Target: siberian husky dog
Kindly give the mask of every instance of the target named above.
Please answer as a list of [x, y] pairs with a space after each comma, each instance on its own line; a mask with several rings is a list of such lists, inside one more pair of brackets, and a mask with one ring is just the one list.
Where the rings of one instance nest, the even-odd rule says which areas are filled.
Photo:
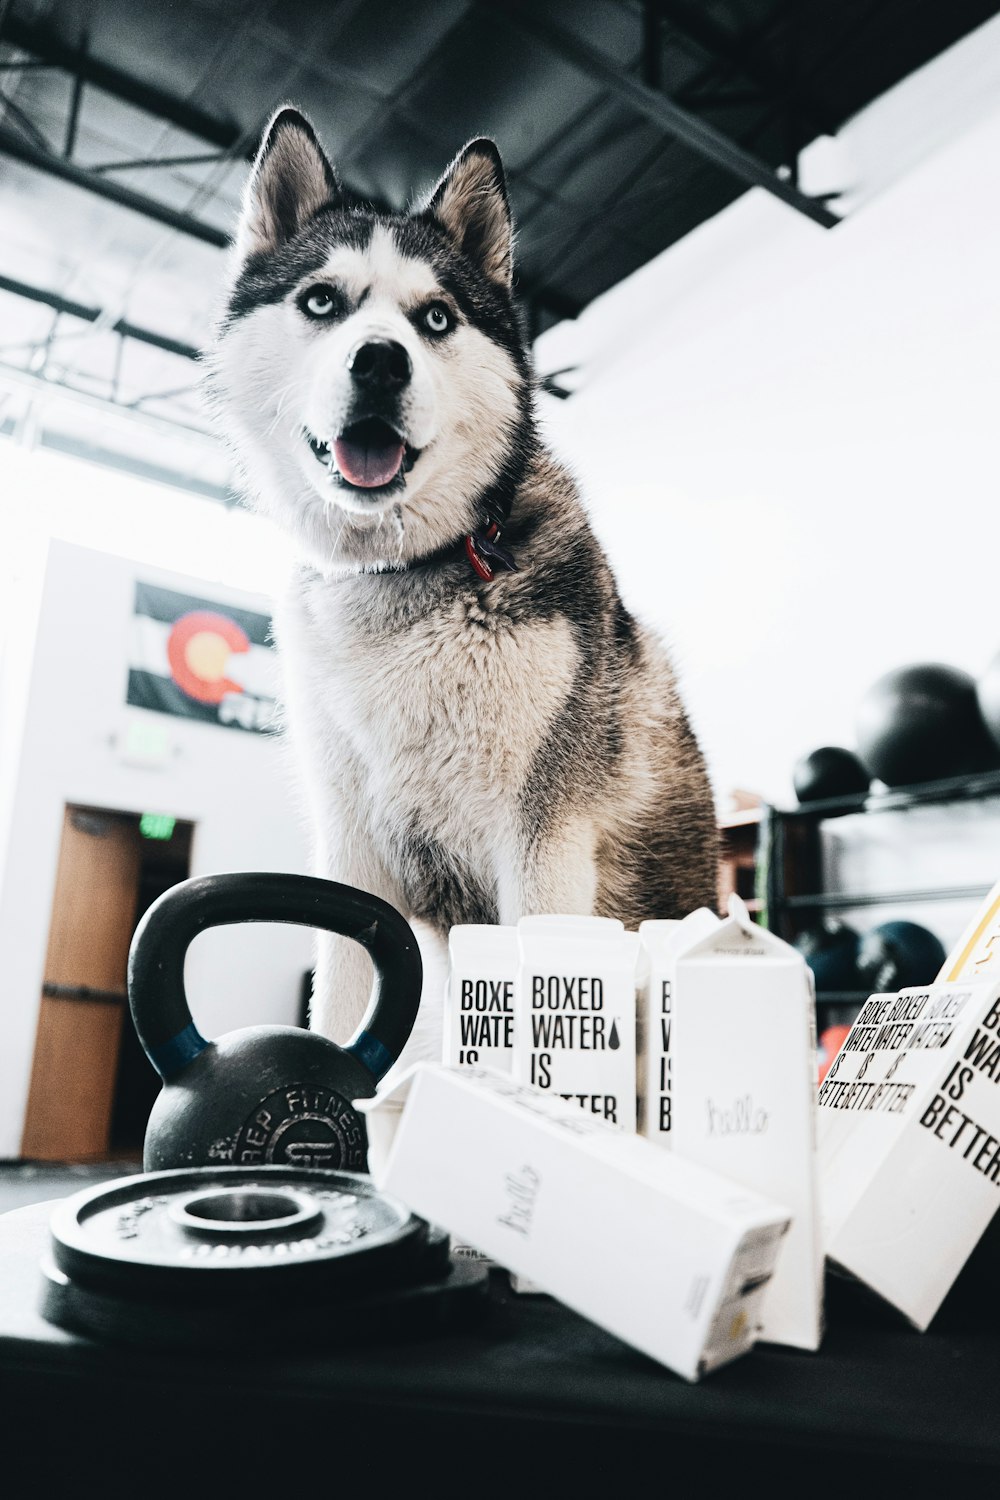
[[[307, 798], [319, 874], [374, 892], [445, 938], [452, 923], [511, 923], [531, 912], [617, 915], [627, 926], [716, 904], [716, 832], [709, 781], [663, 648], [627, 611], [568, 474], [543, 448], [536, 431], [531, 368], [513, 302], [511, 218], [502, 164], [492, 141], [477, 139], [460, 152], [426, 201], [407, 214], [379, 213], [346, 195], [308, 120], [286, 107], [273, 117], [248, 183], [227, 302], [210, 355], [210, 389], [253, 505], [291, 534], [301, 563], [275, 620], [288, 728]], [[366, 1004], [372, 971], [362, 948], [344, 939], [322, 940], [311, 1024], [339, 1040], [356, 1025]]]

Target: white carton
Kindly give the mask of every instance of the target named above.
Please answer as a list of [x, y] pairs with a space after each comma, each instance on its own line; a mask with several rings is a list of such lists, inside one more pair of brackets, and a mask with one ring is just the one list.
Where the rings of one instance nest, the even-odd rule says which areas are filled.
[[572, 1105], [487, 1070], [451, 1069], [417, 1063], [401, 1115], [389, 1099], [357, 1101], [367, 1116], [370, 1166], [377, 1184], [416, 1212], [538, 1284], [570, 1306], [691, 1381], [747, 1351], [755, 1341], [761, 1301], [789, 1220], [786, 1209], [633, 1136], [612, 1129]]
[[639, 1000], [637, 1023], [637, 1079], [639, 1130], [646, 1138], [665, 1148], [670, 1146], [671, 1116], [671, 1056], [672, 1000], [677, 954], [691, 943], [719, 927], [719, 918], [707, 908], [700, 908], [681, 920], [648, 920], [640, 923]]
[[794, 1217], [781, 1263], [764, 1302], [762, 1340], [816, 1350], [822, 1337], [823, 1256], [819, 1217], [816, 1148], [816, 1054], [814, 997], [810, 974], [800, 953], [751, 921], [742, 902], [732, 897], [729, 919], [676, 956], [672, 1028], [672, 1151], [786, 1204]]
[[466, 924], [452, 927], [449, 938], [449, 972], [444, 1005], [444, 1062], [451, 1065], [488, 1066], [510, 1073], [513, 1059], [514, 993], [519, 955], [517, 929], [513, 926]]
[[989, 980], [958, 981], [875, 996], [865, 1003], [820, 1091], [821, 1145], [820, 1162], [824, 1241], [827, 1255], [902, 1311], [918, 1329], [926, 1329], [1000, 1203], [1000, 974]]
[[523, 918], [518, 927], [520, 954], [515, 1000], [514, 1052], [513, 1075], [518, 1081], [562, 1097], [622, 1129], [633, 1132], [636, 1127], [636, 974], [640, 938], [609, 919], [551, 918]]
[[518, 931], [532, 933], [546, 932], [561, 936], [569, 934], [586, 934], [604, 936], [625, 932], [624, 923], [617, 918], [555, 913], [551, 914], [533, 914], [521, 917], [518, 922]]

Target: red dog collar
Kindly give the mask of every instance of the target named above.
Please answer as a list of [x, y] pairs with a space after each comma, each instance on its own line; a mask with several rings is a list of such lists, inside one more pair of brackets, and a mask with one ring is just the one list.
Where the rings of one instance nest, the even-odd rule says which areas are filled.
[[491, 581], [495, 575], [497, 565], [509, 571], [517, 571], [517, 566], [513, 556], [509, 551], [499, 545], [500, 527], [494, 522], [487, 528], [466, 535], [464, 539], [465, 550], [469, 561], [476, 574], [484, 581]]

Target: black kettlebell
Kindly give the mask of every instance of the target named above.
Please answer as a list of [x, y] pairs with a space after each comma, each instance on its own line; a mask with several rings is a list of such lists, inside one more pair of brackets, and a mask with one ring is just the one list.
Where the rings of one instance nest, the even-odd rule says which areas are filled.
[[[230, 1163], [236, 1166], [264, 1164], [366, 1170], [365, 1124], [351, 1101], [374, 1095], [377, 1083], [400, 1053], [412, 1029], [421, 999], [422, 965], [415, 937], [403, 916], [381, 899], [350, 887], [317, 878], [271, 873], [239, 873], [197, 877], [176, 885], [153, 903], [139, 924], [130, 949], [128, 975], [129, 1002], [139, 1040], [165, 1083], [150, 1113], [144, 1145], [144, 1167], [148, 1171]], [[206, 1041], [193, 1022], [182, 983], [186, 951], [193, 938], [210, 927], [252, 921], [304, 924], [351, 938], [366, 947], [376, 970], [370, 1006], [353, 1038], [343, 1047], [313, 1032], [290, 1026], [252, 1026]]]

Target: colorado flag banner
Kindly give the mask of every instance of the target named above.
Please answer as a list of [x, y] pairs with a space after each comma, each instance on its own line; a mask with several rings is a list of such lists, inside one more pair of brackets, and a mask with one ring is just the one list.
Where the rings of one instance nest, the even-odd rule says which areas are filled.
[[268, 732], [275, 728], [276, 665], [269, 638], [270, 617], [136, 581], [127, 695], [128, 705], [253, 732]]

